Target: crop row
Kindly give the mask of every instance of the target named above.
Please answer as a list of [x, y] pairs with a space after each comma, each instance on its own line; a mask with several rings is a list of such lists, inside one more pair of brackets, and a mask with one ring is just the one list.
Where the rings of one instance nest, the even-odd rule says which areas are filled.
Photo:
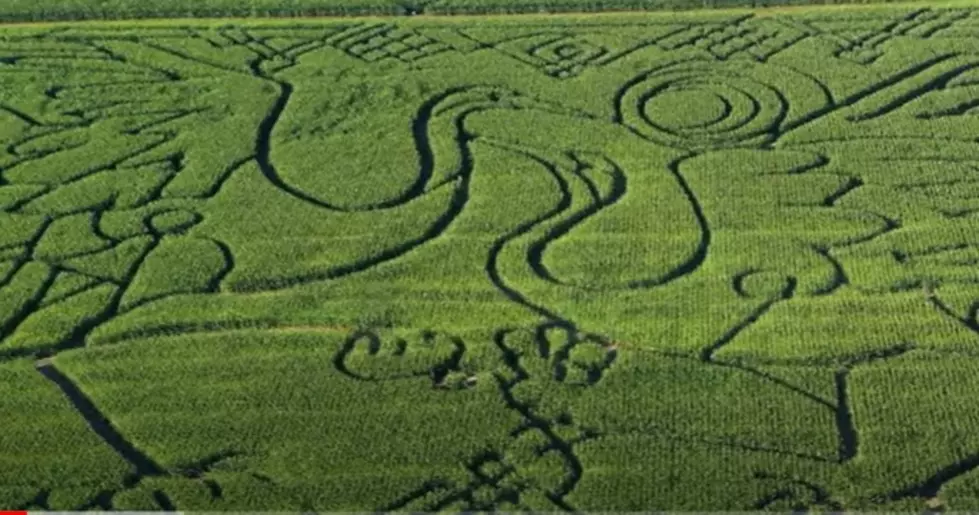
[[634, 0], [607, 2], [588, 0], [415, 0], [404, 1], [384, 0], [302, 0], [285, 4], [278, 0], [209, 0], [202, 2], [191, 0], [168, 0], [151, 4], [137, 0], [75, 0], [71, 2], [56, 0], [8, 0], [0, 13], [0, 21], [38, 21], [102, 19], [222, 17], [294, 17], [378, 15], [457, 14], [504, 14], [548, 12], [654, 11], [711, 8], [762, 7], [796, 5], [891, 2], [896, 0], [780, 0]]

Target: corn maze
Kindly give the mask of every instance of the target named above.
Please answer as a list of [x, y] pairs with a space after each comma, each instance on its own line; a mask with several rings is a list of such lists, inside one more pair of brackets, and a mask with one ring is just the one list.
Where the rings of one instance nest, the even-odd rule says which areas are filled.
[[14, 509], [435, 511], [756, 510], [903, 510], [979, 508], [979, 319], [979, 10], [879, 7], [758, 15], [723, 13], [423, 20], [261, 21], [204, 25], [74, 25], [0, 28], [0, 506]]

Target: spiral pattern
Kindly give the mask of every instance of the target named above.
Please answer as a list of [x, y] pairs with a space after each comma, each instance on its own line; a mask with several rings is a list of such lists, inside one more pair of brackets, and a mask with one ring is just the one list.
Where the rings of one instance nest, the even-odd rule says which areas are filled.
[[789, 108], [785, 84], [769, 65], [749, 62], [721, 63], [692, 61], [664, 67], [642, 75], [628, 84], [619, 98], [618, 108], [622, 122], [643, 136], [663, 144], [690, 149], [704, 149], [743, 145], [763, 144], [777, 137], [780, 125], [785, 121]]

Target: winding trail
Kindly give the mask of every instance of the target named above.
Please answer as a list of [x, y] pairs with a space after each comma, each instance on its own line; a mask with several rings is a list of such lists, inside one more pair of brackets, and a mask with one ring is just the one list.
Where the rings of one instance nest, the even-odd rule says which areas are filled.
[[[219, 483], [206, 475], [216, 465], [241, 453], [233, 451], [222, 451], [205, 457], [197, 461], [172, 470], [164, 467], [123, 435], [82, 389], [78, 384], [57, 368], [52, 358], [43, 358], [35, 361], [35, 367], [40, 374], [54, 384], [64, 395], [94, 433], [124, 461], [129, 464], [130, 472], [123, 478], [120, 486], [103, 490], [75, 509], [84, 511], [98, 507], [107, 510], [113, 509], [112, 500], [115, 495], [121, 492], [138, 486], [145, 478], [156, 477], [181, 477], [187, 479], [200, 481], [207, 489], [212, 499], [220, 499], [223, 495], [223, 490]], [[176, 507], [172, 499], [162, 490], [154, 489], [150, 494], [163, 511], [176, 511]]]
[[256, 137], [256, 160], [263, 174], [270, 183], [280, 190], [304, 202], [327, 210], [339, 212], [363, 212], [396, 207], [416, 198], [423, 194], [431, 176], [434, 162], [427, 134], [427, 125], [436, 106], [447, 97], [463, 90], [460, 88], [449, 91], [428, 101], [419, 111], [413, 124], [415, 140], [421, 164], [419, 173], [414, 183], [400, 195], [391, 199], [361, 207], [345, 207], [327, 202], [317, 198], [288, 183], [280, 174], [272, 161], [272, 135], [277, 125], [288, 106], [295, 89], [291, 83], [273, 78], [263, 74], [258, 77], [276, 85], [279, 92], [268, 114], [261, 122]]
[[155, 476], [164, 474], [164, 468], [130, 442], [117, 430], [106, 416], [76, 384], [56, 367], [51, 357], [35, 361], [35, 366], [39, 373], [58, 387], [67, 398], [93, 431], [124, 460], [132, 466], [132, 472], [137, 476]]

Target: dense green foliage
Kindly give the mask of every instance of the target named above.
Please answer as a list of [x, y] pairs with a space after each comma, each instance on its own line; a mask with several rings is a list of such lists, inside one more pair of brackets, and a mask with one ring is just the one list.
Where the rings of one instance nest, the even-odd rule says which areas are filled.
[[0, 389], [4, 394], [0, 399], [0, 413], [4, 414], [4, 430], [0, 436], [0, 502], [5, 506], [27, 505], [40, 501], [52, 509], [67, 510], [83, 505], [99, 490], [117, 485], [124, 479], [127, 464], [86, 427], [85, 421], [74, 412], [70, 402], [42, 376], [36, 372], [34, 364], [26, 361], [16, 361], [0, 364]]
[[973, 400], [979, 381], [979, 10], [876, 8], [757, 16], [725, 12], [561, 18], [406, 20], [206, 25], [7, 27], [0, 34], [0, 413], [6, 423], [0, 442], [0, 508], [272, 511], [886, 509], [979, 508], [979, 410]]
[[609, 1], [587, 0], [289, 0], [78, 0], [5, 0], [0, 10], [0, 21], [100, 20], [111, 19], [219, 17], [292, 17], [369, 15], [465, 14], [559, 12], [583, 12], [642, 10], [654, 11], [711, 8], [754, 7], [859, 3], [883, 3], [909, 0], [617, 0]]

